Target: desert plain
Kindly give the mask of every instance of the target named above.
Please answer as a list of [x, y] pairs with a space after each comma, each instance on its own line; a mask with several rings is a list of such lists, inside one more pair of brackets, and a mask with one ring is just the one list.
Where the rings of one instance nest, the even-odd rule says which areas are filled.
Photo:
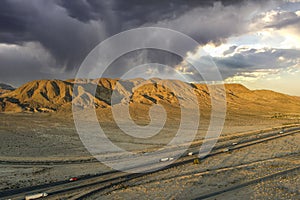
[[[85, 176], [108, 172], [115, 170], [96, 160], [84, 146], [74, 124], [73, 114], [70, 110], [71, 100], [66, 95], [72, 96], [73, 81], [44, 81], [30, 83], [17, 89], [3, 92], [1, 96], [2, 110], [0, 114], [0, 191], [6, 194], [10, 191], [68, 180], [73, 177], [80, 179]], [[300, 166], [300, 134], [296, 133], [221, 153], [201, 159], [199, 163], [188, 162], [171, 168], [162, 169], [156, 172], [132, 179], [106, 190], [97, 191], [87, 196], [81, 196], [87, 191], [79, 190], [73, 194], [52, 197], [50, 194], [46, 199], [204, 199], [300, 199], [300, 176], [299, 170], [287, 171]], [[98, 81], [99, 96], [96, 95], [96, 111], [99, 122], [106, 135], [114, 144], [127, 151], [139, 154], [145, 154], [157, 151], [167, 145], [176, 134], [180, 121], [179, 113], [176, 101], [168, 89], [159, 86], [165, 83], [161, 80], [150, 80], [144, 88], [130, 95], [130, 89], [142, 80], [124, 81], [121, 86], [116, 86], [116, 81], [107, 79]], [[290, 129], [299, 127], [300, 112], [300, 98], [265, 90], [257, 91], [252, 91], [241, 85], [226, 85], [226, 99], [227, 107], [224, 126], [215, 148], [219, 149], [241, 144], [248, 140], [266, 136], [271, 133], [277, 135]], [[157, 135], [145, 139], [132, 137], [123, 132], [112, 118], [111, 107], [106, 98], [112, 93], [108, 90], [117, 90], [123, 99], [129, 98], [129, 104], [131, 116], [136, 124], [145, 125], [150, 124], [149, 109], [153, 104], [162, 104], [167, 111], [168, 117], [165, 126]], [[194, 89], [200, 91], [197, 95], [199, 102], [201, 116], [197, 132], [191, 147], [182, 140], [182, 144], [186, 155], [192, 148], [199, 149], [206, 135], [210, 121], [209, 96], [204, 86], [196, 85]], [[78, 91], [74, 100], [83, 107], [87, 104], [91, 104], [88, 91], [84, 85], [92, 83], [81, 83], [84, 89]], [[121, 164], [126, 157], [120, 152], [104, 152], [98, 155]], [[167, 151], [176, 151], [175, 145]], [[135, 131], [133, 127], [127, 126], [128, 130]], [[286, 173], [275, 174], [286, 170]], [[188, 93], [182, 95], [187, 98]]]

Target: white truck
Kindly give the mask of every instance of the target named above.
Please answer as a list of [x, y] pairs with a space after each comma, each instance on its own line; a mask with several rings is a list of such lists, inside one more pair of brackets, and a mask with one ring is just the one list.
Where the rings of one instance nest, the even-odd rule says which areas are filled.
[[48, 194], [44, 192], [40, 193], [32, 194], [25, 196], [25, 200], [32, 200], [37, 199], [48, 196]]

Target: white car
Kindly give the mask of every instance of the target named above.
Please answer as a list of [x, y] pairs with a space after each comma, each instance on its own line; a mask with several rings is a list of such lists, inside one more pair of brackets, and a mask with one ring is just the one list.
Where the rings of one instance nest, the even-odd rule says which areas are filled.
[[160, 159], [160, 163], [161, 162], [171, 161], [175, 159], [171, 157], [169, 158], [164, 158]]

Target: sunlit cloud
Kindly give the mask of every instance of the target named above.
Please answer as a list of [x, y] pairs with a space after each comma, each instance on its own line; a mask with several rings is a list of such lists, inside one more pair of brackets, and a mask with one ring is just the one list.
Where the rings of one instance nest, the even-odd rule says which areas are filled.
[[299, 90], [291, 90], [291, 81], [300, 85], [299, 74], [300, 76], [300, 4], [291, 4], [290, 0], [270, 10], [266, 10], [262, 12], [251, 15], [248, 19], [248, 29], [245, 33], [229, 37], [220, 44], [209, 43], [203, 46], [193, 53], [188, 54], [186, 60], [191, 59], [197, 59], [201, 60], [203, 57], [202, 49], [207, 53], [219, 68], [226, 83], [241, 83], [253, 89], [258, 88], [262, 88], [267, 85], [268, 88], [278, 91], [291, 93]]
[[280, 75], [280, 69], [261, 69], [263, 70], [258, 70], [251, 72], [242, 72], [238, 73], [235, 75], [226, 79], [225, 78], [225, 83], [241, 83], [250, 82], [254, 82], [260, 79], [262, 79], [277, 80], [281, 78]]
[[194, 73], [194, 72], [190, 70], [190, 68], [186, 66], [178, 65], [179, 66], [175, 66], [175, 70], [176, 70], [180, 73], [184, 75], [193, 75]]

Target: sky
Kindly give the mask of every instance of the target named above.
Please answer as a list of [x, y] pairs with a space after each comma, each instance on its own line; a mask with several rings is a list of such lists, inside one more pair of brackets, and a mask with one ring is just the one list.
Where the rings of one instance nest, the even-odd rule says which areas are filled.
[[[65, 79], [74, 78], [81, 64], [90, 51], [102, 41], [118, 33], [135, 28], [148, 27], [160, 27], [167, 28], [184, 33], [199, 43], [199, 48], [186, 53], [186, 57], [181, 58], [171, 53], [158, 50], [140, 50], [126, 54], [113, 62], [105, 73], [107, 77], [120, 77], [134, 66], [144, 66], [146, 74], [153, 77], [161, 77], [166, 78], [170, 68], [163, 69], [162, 64], [171, 67], [179, 72], [188, 80], [195, 82], [202, 82], [201, 75], [187, 62], [192, 59], [200, 62], [208, 58], [212, 60], [219, 70], [225, 83], [240, 83], [252, 89], [270, 89], [292, 95], [300, 96], [300, 0], [242, 0], [238, 1], [230, 0], [215, 1], [211, 0], [183, 0], [165, 1], [113, 0], [109, 1], [93, 0], [2, 0], [0, 10], [0, 81], [17, 87], [29, 81], [39, 79]], [[132, 73], [132, 76], [142, 76], [141, 67], [138, 74]], [[204, 49], [207, 55], [202, 55]], [[158, 63], [149, 65], [145, 63]], [[210, 66], [206, 66], [208, 71]]]

